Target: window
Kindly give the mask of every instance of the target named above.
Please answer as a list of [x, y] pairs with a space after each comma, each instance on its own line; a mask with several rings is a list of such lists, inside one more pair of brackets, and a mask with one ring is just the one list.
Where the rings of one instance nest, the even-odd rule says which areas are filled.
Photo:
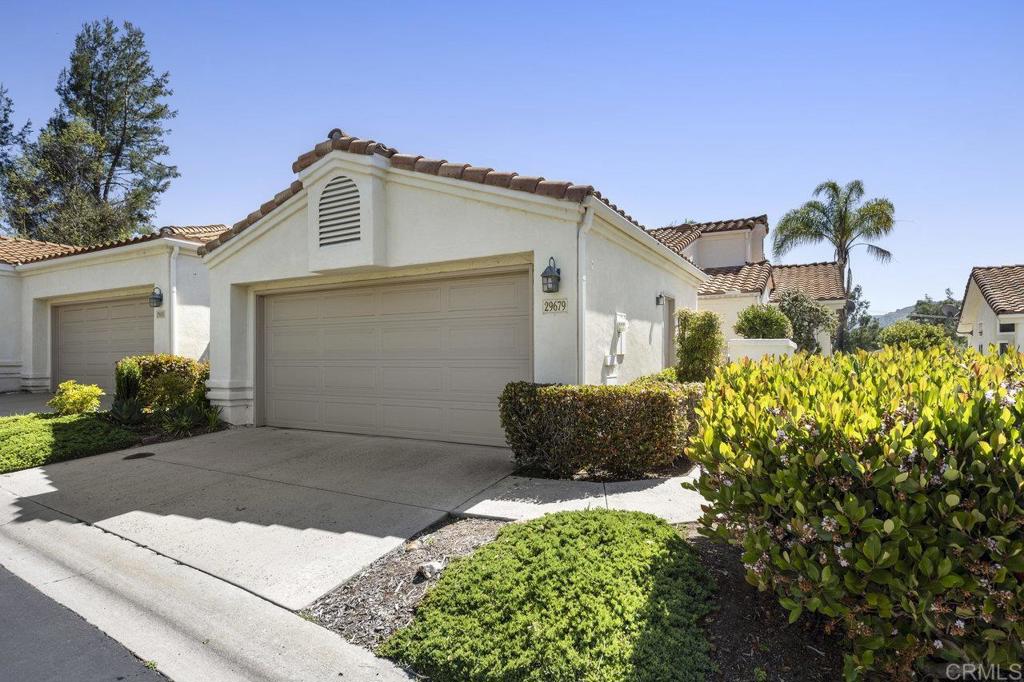
[[322, 247], [360, 240], [360, 201], [358, 187], [349, 177], [339, 176], [332, 179], [325, 187], [320, 197], [318, 218], [319, 246]]
[[982, 353], [984, 353], [984, 345], [982, 344], [978, 344], [978, 351]]
[[999, 333], [1011, 333], [1015, 332], [1015, 323], [999, 323], [999, 328], [998, 326]]
[[999, 351], [1002, 355], [1003, 354], [1007, 353], [1009, 349], [1009, 343], [1005, 342], [1001, 342], [1000, 344], [999, 342]]

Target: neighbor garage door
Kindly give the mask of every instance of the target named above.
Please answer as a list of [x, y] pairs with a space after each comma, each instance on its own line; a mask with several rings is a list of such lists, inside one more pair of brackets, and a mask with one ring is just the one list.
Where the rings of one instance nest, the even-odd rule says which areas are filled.
[[114, 364], [124, 356], [153, 353], [153, 313], [146, 298], [129, 299], [62, 306], [56, 309], [56, 374], [58, 383], [70, 379], [99, 385], [111, 394], [114, 388]]
[[530, 281], [524, 273], [394, 285], [382, 285], [266, 297], [264, 304], [263, 418], [268, 425], [499, 445], [505, 444], [498, 419], [498, 396], [508, 381], [531, 379]]

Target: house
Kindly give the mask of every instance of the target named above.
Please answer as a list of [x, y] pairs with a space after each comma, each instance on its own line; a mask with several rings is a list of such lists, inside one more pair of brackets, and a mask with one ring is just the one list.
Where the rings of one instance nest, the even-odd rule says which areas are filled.
[[114, 362], [129, 354], [168, 352], [204, 359], [209, 345], [209, 300], [206, 268], [197, 249], [227, 228], [222, 225], [165, 227], [145, 236], [87, 247], [80, 247], [16, 238], [0, 237], [0, 306], [5, 320], [0, 328], [0, 391], [24, 390], [47, 393], [66, 378], [96, 384], [112, 392]]
[[995, 344], [1002, 352], [1014, 346], [1019, 350], [1024, 350], [1024, 265], [974, 267], [968, 279], [956, 331], [967, 338], [968, 344], [983, 352]]
[[337, 129], [291, 166], [297, 179], [257, 210], [201, 248], [209, 271], [212, 324], [208, 396], [231, 424], [257, 424], [503, 445], [496, 398], [509, 381], [621, 384], [674, 363], [673, 311], [697, 306], [697, 290], [708, 277], [694, 263], [653, 236], [591, 186], [405, 154], [376, 141], [352, 137]]
[[[795, 290], [803, 292], [834, 312], [842, 310], [845, 300], [842, 271], [836, 262], [827, 262], [791, 265], [774, 265], [765, 258], [764, 240], [769, 231], [767, 215], [747, 218], [703, 223], [691, 223], [654, 229], [649, 233], [700, 268], [709, 276], [699, 290], [698, 308], [717, 312], [722, 319], [723, 332], [727, 338], [735, 336], [733, 329], [740, 312], [751, 305], [776, 302], [784, 290]], [[831, 340], [826, 332], [817, 337], [824, 353], [831, 354]]]

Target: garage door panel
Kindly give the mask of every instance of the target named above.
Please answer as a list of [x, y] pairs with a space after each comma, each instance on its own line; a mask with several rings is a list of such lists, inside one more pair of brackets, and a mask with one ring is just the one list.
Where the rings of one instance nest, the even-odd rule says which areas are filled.
[[70, 305], [56, 308], [55, 349], [57, 383], [73, 378], [79, 382], [98, 384], [109, 393], [114, 389], [114, 364], [125, 356], [153, 353], [153, 313], [145, 298]]
[[452, 279], [413, 285], [378, 284], [355, 289], [270, 296], [264, 306], [265, 418], [270, 425], [503, 445], [497, 400], [506, 382], [531, 379], [529, 279], [523, 274]]

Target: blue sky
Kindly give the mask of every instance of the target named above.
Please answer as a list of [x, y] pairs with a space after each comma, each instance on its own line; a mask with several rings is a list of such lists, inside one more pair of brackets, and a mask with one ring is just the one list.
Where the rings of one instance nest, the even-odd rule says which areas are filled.
[[[290, 163], [334, 127], [414, 153], [593, 184], [649, 227], [684, 219], [711, 220], [767, 213], [772, 222], [807, 199], [818, 181], [861, 178], [870, 196], [887, 196], [896, 204], [898, 228], [883, 245], [896, 253], [893, 263], [882, 266], [857, 253], [853, 272], [879, 313], [952, 288], [959, 296], [972, 265], [1024, 263], [1024, 40], [1024, 3], [1016, 2], [719, 2], [668, 3], [632, 6], [628, 3], [396, 3], [292, 2], [54, 3], [39, 0], [7, 6], [0, 48], [0, 79], [10, 90], [19, 120], [45, 121], [56, 101], [53, 87], [82, 22], [107, 16], [143, 27], [157, 69], [170, 70], [177, 116], [169, 142], [181, 175], [161, 200], [158, 224], [236, 222], [291, 181]], [[777, 261], [830, 260], [829, 248], [802, 248]]]

